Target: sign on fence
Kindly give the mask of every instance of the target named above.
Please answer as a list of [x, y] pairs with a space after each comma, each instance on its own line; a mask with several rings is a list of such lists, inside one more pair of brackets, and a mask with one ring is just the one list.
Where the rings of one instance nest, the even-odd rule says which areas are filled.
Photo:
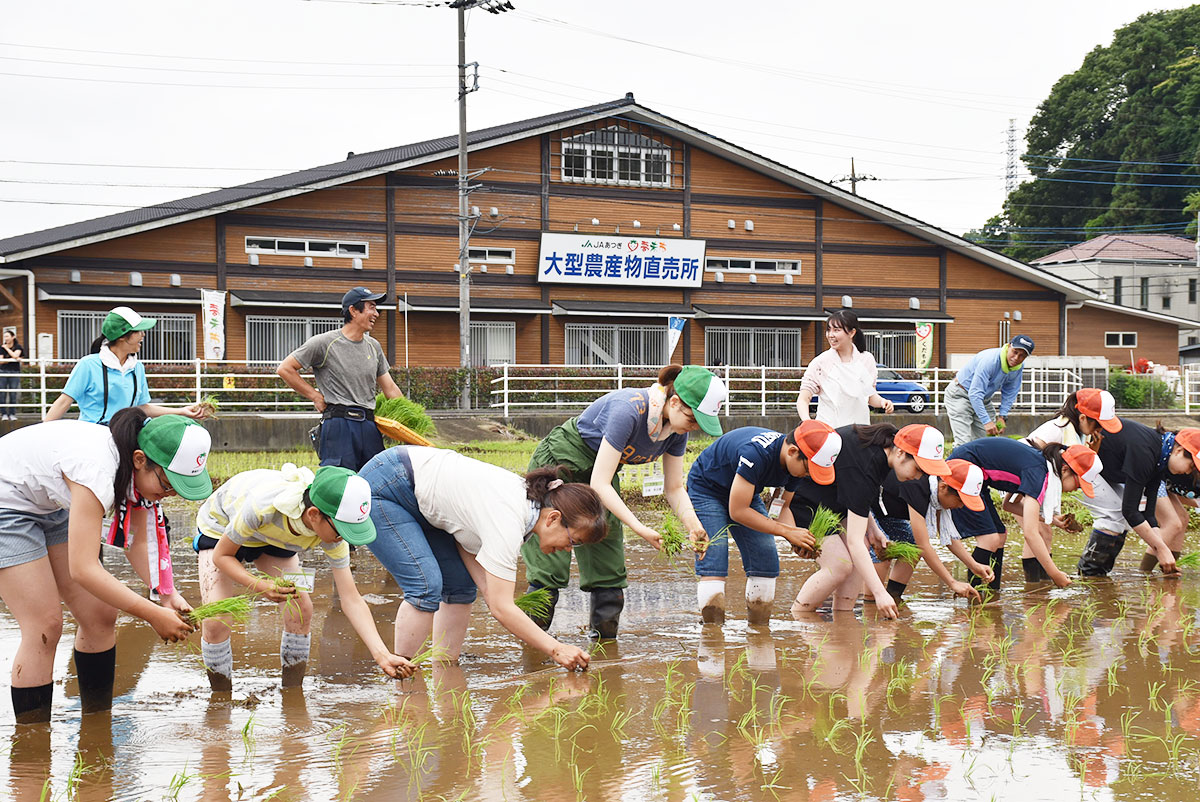
[[204, 353], [206, 359], [223, 359], [225, 351], [224, 314], [226, 292], [220, 291], [201, 289], [201, 295], [203, 318]]
[[697, 287], [701, 286], [705, 257], [705, 241], [678, 238], [632, 237], [613, 234], [588, 235], [543, 233], [541, 237], [538, 274], [538, 282], [569, 283], [599, 285], [630, 285], [652, 287]]

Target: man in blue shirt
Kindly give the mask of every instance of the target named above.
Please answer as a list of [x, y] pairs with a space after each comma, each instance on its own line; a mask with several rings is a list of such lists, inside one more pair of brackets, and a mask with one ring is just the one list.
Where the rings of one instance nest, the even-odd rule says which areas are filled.
[[[995, 436], [1003, 431], [1006, 418], [1017, 397], [1022, 381], [1022, 363], [1034, 350], [1034, 341], [1026, 335], [1019, 335], [1003, 346], [979, 352], [962, 368], [947, 389], [944, 398], [953, 436], [956, 446], [988, 436]], [[998, 389], [1001, 393], [1001, 402], [998, 414], [992, 400]]]

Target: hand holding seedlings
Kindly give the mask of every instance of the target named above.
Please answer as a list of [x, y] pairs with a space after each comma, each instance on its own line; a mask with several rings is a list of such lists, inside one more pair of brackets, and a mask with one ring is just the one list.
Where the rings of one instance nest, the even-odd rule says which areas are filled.
[[158, 607], [155, 613], [147, 619], [158, 635], [171, 644], [185, 639], [195, 630], [194, 624], [175, 611], [162, 607]]
[[396, 679], [404, 679], [412, 676], [418, 668], [414, 663], [401, 656], [387, 652], [375, 658], [377, 663], [387, 676]]
[[294, 597], [298, 591], [294, 582], [288, 579], [261, 574], [257, 574], [254, 584], [249, 587], [249, 591], [253, 594], [258, 595], [274, 603], [283, 603]]
[[977, 603], [982, 601], [979, 591], [968, 583], [956, 580], [954, 580], [949, 587], [956, 597], [961, 597]]
[[689, 530], [688, 536], [692, 547], [699, 558], [703, 558], [710, 544], [708, 534], [702, 526], [698, 525], [696, 528]]
[[557, 646], [551, 651], [551, 656], [557, 664], [569, 670], [587, 670], [590, 659], [589, 655], [583, 650], [576, 646], [559, 642]]
[[819, 552], [818, 540], [810, 530], [798, 527], [780, 524], [780, 534], [792, 547], [793, 552], [803, 558], [811, 558], [816, 556]]

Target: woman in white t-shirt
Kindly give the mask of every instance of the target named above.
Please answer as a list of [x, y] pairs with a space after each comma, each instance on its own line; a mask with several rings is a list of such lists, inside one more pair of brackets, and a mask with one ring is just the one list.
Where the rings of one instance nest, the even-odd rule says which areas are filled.
[[566, 669], [587, 668], [589, 656], [582, 649], [553, 639], [513, 603], [518, 559], [525, 541], [536, 533], [541, 552], [550, 554], [602, 539], [608, 529], [597, 493], [584, 483], [565, 483], [558, 477], [559, 468], [540, 468], [522, 476], [449, 450], [399, 445], [372, 458], [359, 473], [371, 485], [371, 517], [378, 535], [368, 546], [405, 592], [395, 621], [394, 652], [411, 660], [432, 634], [435, 659], [455, 662], [459, 656], [478, 588], [494, 617], [520, 640], [546, 654]]
[[803, 376], [796, 408], [802, 421], [811, 418], [811, 399], [820, 395], [816, 419], [824, 422], [835, 428], [853, 424], [866, 425], [870, 423], [870, 407], [882, 408], [888, 415], [894, 411], [894, 405], [876, 392], [877, 366], [874, 356], [866, 349], [865, 336], [860, 328], [856, 314], [845, 308], [831, 313], [826, 323], [826, 338], [830, 348], [816, 356], [808, 365]]
[[[62, 603], [66, 603], [77, 623], [74, 654], [83, 713], [111, 708], [115, 663], [115, 625], [119, 609], [146, 620], [165, 641], [186, 639], [194, 628], [180, 615], [191, 609], [179, 594], [166, 595], [162, 607], [128, 588], [106, 571], [98, 558], [98, 534], [104, 517], [118, 504], [129, 505], [138, 500], [155, 501], [177, 493], [188, 500], [204, 500], [213, 490], [205, 465], [212, 441], [203, 427], [181, 416], [167, 415], [149, 419], [143, 409], [133, 407], [115, 414], [108, 427], [77, 421], [55, 421], [27, 427], [0, 438], [0, 595], [20, 625], [21, 641], [13, 660], [11, 696], [18, 723], [50, 721], [55, 649], [62, 633]], [[149, 571], [144, 550], [130, 552], [130, 562], [149, 585]]]

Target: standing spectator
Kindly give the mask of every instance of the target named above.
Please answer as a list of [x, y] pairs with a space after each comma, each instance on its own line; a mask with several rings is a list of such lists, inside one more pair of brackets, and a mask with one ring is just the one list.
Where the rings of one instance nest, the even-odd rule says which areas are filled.
[[[945, 392], [945, 403], [956, 447], [984, 437], [998, 435], [1005, 428], [1006, 418], [1021, 388], [1023, 362], [1034, 350], [1034, 341], [1026, 335], [1019, 335], [1003, 346], [979, 352], [960, 370]], [[999, 389], [1001, 393], [1001, 403], [998, 414], [991, 399]]]
[[23, 348], [16, 338], [15, 331], [5, 328], [0, 346], [0, 420], [16, 421], [16, 406], [20, 382], [20, 362], [23, 356]]
[[816, 419], [836, 428], [852, 424], [869, 425], [869, 406], [880, 408], [890, 415], [894, 410], [893, 403], [882, 398], [875, 390], [877, 367], [874, 356], [866, 350], [865, 337], [859, 326], [857, 316], [850, 309], [840, 309], [830, 314], [826, 324], [826, 337], [830, 348], [813, 359], [805, 370], [797, 403], [797, 408], [802, 421], [810, 418], [810, 405], [813, 397], [820, 396]]
[[[369, 334], [380, 314], [376, 305], [386, 297], [384, 293], [374, 293], [363, 287], [355, 287], [345, 294], [342, 301], [344, 324], [340, 329], [313, 336], [282, 361], [276, 373], [295, 391], [310, 401], [322, 416], [318, 448], [321, 466], [334, 465], [358, 471], [374, 456], [383, 450], [382, 436], [374, 422], [375, 397], [378, 388], [388, 398], [400, 398], [401, 392], [389, 373], [390, 366], [379, 343]], [[310, 385], [299, 373], [308, 369], [314, 370], [317, 387]]]

